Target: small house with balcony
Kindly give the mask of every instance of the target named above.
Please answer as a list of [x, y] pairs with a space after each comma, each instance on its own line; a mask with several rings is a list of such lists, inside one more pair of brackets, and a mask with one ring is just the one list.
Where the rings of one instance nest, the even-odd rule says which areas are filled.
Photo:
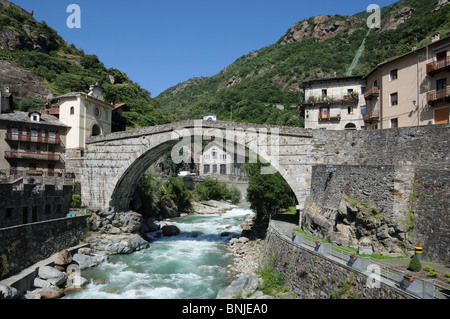
[[361, 76], [342, 76], [340, 77], [324, 78], [305, 81], [303, 85], [305, 93], [305, 97], [304, 102], [300, 106], [305, 118], [305, 127], [311, 129], [344, 130], [359, 130], [364, 127], [364, 123], [361, 108], [365, 106], [364, 93], [366, 84]]
[[367, 129], [384, 129], [425, 125], [429, 125], [449, 123], [450, 90], [448, 84], [450, 80], [450, 37], [440, 39], [439, 34], [434, 34], [431, 43], [419, 48], [414, 45], [410, 52], [380, 64], [364, 77], [368, 85], [364, 95], [367, 107], [364, 121]]

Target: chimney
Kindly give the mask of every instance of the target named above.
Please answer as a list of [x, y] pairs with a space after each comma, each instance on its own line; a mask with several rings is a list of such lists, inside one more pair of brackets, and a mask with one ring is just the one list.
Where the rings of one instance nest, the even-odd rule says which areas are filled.
[[432, 37], [432, 42], [435, 42], [440, 40], [440, 34], [441, 33], [437, 32], [433, 34]]
[[418, 50], [417, 49], [417, 44], [413, 44], [412, 47], [412, 51]]

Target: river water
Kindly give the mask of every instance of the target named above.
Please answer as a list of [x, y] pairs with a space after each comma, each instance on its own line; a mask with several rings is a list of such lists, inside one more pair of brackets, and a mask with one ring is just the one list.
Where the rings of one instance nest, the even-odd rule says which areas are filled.
[[[181, 231], [181, 235], [168, 237], [161, 236], [160, 232], [148, 234], [153, 240], [150, 244], [150, 248], [130, 255], [112, 256], [109, 261], [96, 268], [82, 271], [81, 276], [91, 280], [95, 278], [95, 283], [92, 282], [82, 290], [78, 292], [67, 293], [66, 299], [215, 299], [218, 291], [229, 284], [234, 278], [228, 267], [233, 261], [233, 256], [225, 250], [225, 245], [233, 235], [240, 235], [242, 230], [239, 223], [253, 213], [248, 207], [239, 207], [222, 214], [200, 215], [192, 215], [169, 220], [168, 224], [177, 226]], [[222, 232], [228, 232], [229, 236], [222, 236]]]

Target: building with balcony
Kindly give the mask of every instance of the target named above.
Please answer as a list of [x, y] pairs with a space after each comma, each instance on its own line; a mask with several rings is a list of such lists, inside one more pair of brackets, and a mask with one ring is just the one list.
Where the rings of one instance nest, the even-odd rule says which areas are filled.
[[36, 180], [48, 177], [62, 177], [65, 172], [64, 156], [67, 132], [69, 128], [53, 116], [42, 114], [35, 112], [28, 113], [24, 112], [10, 112], [0, 114], [0, 171], [4, 181], [12, 183], [16, 182], [20, 179], [20, 183], [33, 184]]
[[433, 42], [420, 48], [413, 47], [412, 51], [380, 64], [364, 77], [367, 83], [367, 88], [364, 95], [367, 107], [364, 121], [367, 129], [387, 129], [391, 128], [449, 123], [450, 90], [447, 84], [450, 80], [449, 74], [450, 68], [450, 37], [440, 38], [438, 34], [433, 36]]
[[366, 83], [361, 76], [344, 76], [342, 77], [325, 78], [306, 81], [303, 84], [305, 95], [305, 99], [301, 106], [302, 112], [304, 112], [305, 122], [305, 127], [312, 129], [343, 130], [346, 129], [355, 130], [359, 130], [365, 127], [361, 110], [365, 103], [364, 95]]

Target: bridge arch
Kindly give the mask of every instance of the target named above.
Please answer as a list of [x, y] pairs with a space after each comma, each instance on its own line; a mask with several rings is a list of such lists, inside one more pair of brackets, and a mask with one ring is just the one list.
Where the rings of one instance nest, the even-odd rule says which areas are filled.
[[[94, 137], [88, 141], [86, 156], [79, 164], [80, 182], [82, 186], [82, 192], [83, 204], [88, 207], [97, 207], [102, 209], [111, 207], [118, 211], [127, 211], [136, 187], [140, 179], [151, 165], [164, 155], [169, 152], [176, 156], [178, 150], [185, 147], [190, 150], [191, 154], [185, 154], [186, 157], [193, 157], [195, 161], [202, 152], [202, 140], [221, 142], [229, 146], [236, 146], [236, 158], [245, 162], [246, 150], [248, 150], [249, 162], [256, 162], [257, 155], [266, 163], [272, 164], [272, 169], [264, 168], [263, 174], [272, 174], [278, 171], [288, 183], [295, 194], [299, 203], [304, 202], [311, 176], [311, 168], [305, 159], [300, 167], [295, 162], [297, 174], [292, 174], [292, 169], [280, 162], [280, 155], [290, 143], [289, 139], [299, 139], [299, 134], [293, 136], [280, 133], [279, 127], [272, 127], [260, 125], [204, 121], [188, 121], [177, 123], [125, 132], [115, 133], [104, 136]], [[308, 140], [311, 138], [302, 132], [301, 137]]]

